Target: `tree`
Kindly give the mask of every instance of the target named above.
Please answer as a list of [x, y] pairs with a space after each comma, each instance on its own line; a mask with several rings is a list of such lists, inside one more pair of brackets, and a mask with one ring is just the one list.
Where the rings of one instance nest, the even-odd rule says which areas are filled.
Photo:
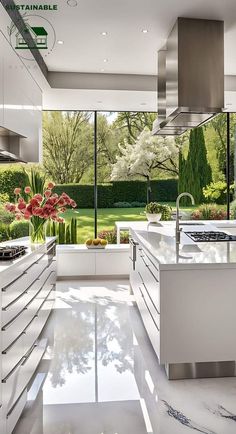
[[91, 115], [86, 112], [67, 112], [53, 111], [44, 113], [43, 122], [43, 137], [44, 155], [43, 164], [46, 172], [55, 183], [79, 183], [85, 173], [91, 165], [93, 161], [93, 127], [89, 120]]
[[138, 135], [142, 132], [145, 127], [148, 127], [152, 131], [152, 125], [157, 116], [157, 113], [141, 112], [120, 112], [117, 117], [114, 123], [114, 127], [118, 129], [125, 134], [125, 138], [126, 138], [128, 142], [133, 143], [136, 141]]
[[177, 146], [173, 137], [152, 136], [151, 131], [146, 127], [141, 133], [134, 143], [130, 143], [126, 140], [123, 145], [119, 144], [120, 155], [116, 159], [116, 163], [112, 166], [111, 180], [122, 180], [132, 178], [144, 178], [147, 182], [147, 202], [150, 203], [151, 187], [150, 182], [152, 173], [156, 168], [175, 176], [178, 174], [178, 167], [176, 159], [180, 148]]
[[210, 165], [207, 158], [207, 153], [204, 136], [203, 129], [202, 127], [191, 130], [190, 134], [189, 143], [189, 148], [188, 153], [186, 161], [181, 154], [179, 158], [179, 167], [180, 171], [179, 180], [179, 193], [186, 191], [190, 192], [193, 196], [197, 204], [202, 202], [204, 199], [203, 192], [203, 188], [211, 183], [212, 179], [212, 173]]

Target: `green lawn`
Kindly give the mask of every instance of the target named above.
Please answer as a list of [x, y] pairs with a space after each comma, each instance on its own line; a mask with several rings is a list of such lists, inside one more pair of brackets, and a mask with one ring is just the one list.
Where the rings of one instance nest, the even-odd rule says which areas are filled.
[[[104, 209], [98, 209], [98, 233], [105, 229], [110, 230], [114, 229], [115, 221], [139, 221], [146, 220], [144, 213], [144, 208], [106, 208]], [[62, 215], [67, 221], [71, 218], [76, 215], [78, 222], [78, 243], [84, 243], [87, 238], [93, 238], [94, 234], [94, 209], [78, 209], [75, 214], [73, 210], [69, 210]], [[187, 212], [190, 212], [194, 210], [194, 207], [183, 207], [181, 209]], [[175, 203], [169, 203], [170, 207], [171, 205], [174, 211], [175, 208]]]

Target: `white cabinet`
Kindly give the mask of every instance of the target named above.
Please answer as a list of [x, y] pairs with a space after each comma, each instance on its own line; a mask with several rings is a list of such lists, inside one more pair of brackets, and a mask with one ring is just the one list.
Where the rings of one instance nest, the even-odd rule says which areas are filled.
[[[20, 58], [13, 49], [2, 33], [0, 31], [0, 48], [1, 52], [0, 69], [0, 108], [0, 125], [10, 131], [25, 138], [21, 138], [17, 146], [20, 151], [20, 157], [28, 161], [39, 161], [41, 154], [42, 105], [42, 92], [25, 66]], [[10, 144], [9, 152], [17, 153], [14, 148], [16, 145]]]
[[[0, 127], [3, 127], [3, 104], [4, 102], [3, 97], [3, 91], [4, 87], [3, 82], [3, 56], [1, 53], [0, 58]], [[2, 40], [3, 36], [0, 32], [0, 47], [2, 47]], [[1, 52], [2, 54], [2, 49]]]
[[129, 273], [129, 249], [128, 245], [109, 245], [104, 249], [87, 249], [85, 245], [61, 245], [57, 247], [57, 275], [62, 277], [65, 276], [92, 276], [96, 275], [105, 276], [127, 276]]
[[[0, 400], [2, 395], [2, 425], [1, 434], [11, 434], [26, 402], [27, 386], [46, 348], [47, 340], [39, 338], [53, 307], [55, 297], [56, 265], [53, 259], [55, 252], [55, 237], [48, 240], [46, 244], [31, 252], [27, 258], [23, 257], [13, 266], [13, 270], [9, 269], [4, 270], [1, 276], [0, 294], [1, 300], [0, 316], [1, 320], [1, 334], [0, 369], [1, 377]], [[15, 267], [18, 271], [14, 272]]]

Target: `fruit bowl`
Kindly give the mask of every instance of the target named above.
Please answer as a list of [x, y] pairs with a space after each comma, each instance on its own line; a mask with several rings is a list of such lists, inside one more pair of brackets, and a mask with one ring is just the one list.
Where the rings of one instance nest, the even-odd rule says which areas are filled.
[[108, 243], [106, 240], [98, 238], [94, 239], [88, 239], [85, 244], [88, 249], [105, 249], [105, 248]]

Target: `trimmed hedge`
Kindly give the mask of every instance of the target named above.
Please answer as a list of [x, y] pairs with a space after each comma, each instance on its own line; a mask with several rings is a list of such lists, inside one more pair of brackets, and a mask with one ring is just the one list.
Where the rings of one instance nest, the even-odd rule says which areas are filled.
[[[141, 202], [146, 203], [146, 183], [142, 181], [116, 181], [111, 183], [98, 185], [98, 208], [112, 208], [116, 202]], [[92, 185], [68, 184], [56, 185], [53, 191], [59, 194], [65, 192], [78, 203], [78, 208], [94, 208], [94, 186]], [[175, 201], [178, 194], [178, 183], [177, 179], [169, 179], [165, 180], [161, 180], [151, 181], [152, 192], [151, 197], [152, 201], [167, 202], [171, 202]]]

